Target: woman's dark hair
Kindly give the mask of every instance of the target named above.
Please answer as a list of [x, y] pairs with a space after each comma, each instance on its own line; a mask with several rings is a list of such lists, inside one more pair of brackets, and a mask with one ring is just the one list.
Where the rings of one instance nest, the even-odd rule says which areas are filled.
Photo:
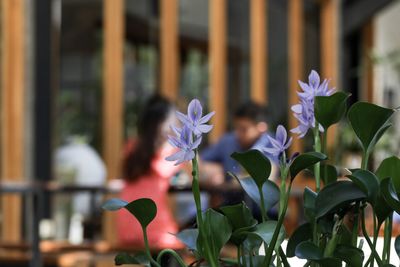
[[122, 165], [124, 180], [133, 181], [139, 177], [148, 173], [151, 168], [151, 162], [162, 142], [160, 135], [162, 125], [168, 117], [173, 109], [173, 105], [165, 98], [159, 95], [155, 95], [148, 99], [138, 119], [138, 136], [133, 148], [125, 158]]

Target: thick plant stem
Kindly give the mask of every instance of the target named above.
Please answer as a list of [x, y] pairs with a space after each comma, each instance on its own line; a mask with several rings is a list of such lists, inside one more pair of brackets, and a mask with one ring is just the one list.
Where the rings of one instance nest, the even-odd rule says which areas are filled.
[[352, 237], [351, 242], [352, 240], [352, 246], [356, 247], [357, 245], [357, 241], [359, 230], [357, 229], [359, 229], [360, 211], [360, 202], [357, 202], [354, 209], [354, 215], [353, 213], [354, 219], [352, 231]]
[[[317, 122], [316, 125], [314, 129], [314, 148], [315, 152], [321, 152], [321, 146], [319, 129], [319, 125]], [[319, 162], [314, 165], [314, 173], [316, 184], [316, 192], [318, 193], [320, 190], [320, 164]]]
[[365, 152], [364, 150], [362, 158], [361, 169], [366, 170], [368, 169], [369, 154], [366, 150]]
[[384, 233], [384, 244], [382, 254], [382, 259], [384, 263], [388, 264], [390, 260], [391, 239], [392, 228], [393, 222], [393, 213], [385, 220]]
[[264, 266], [269, 266], [271, 262], [272, 258], [272, 256], [276, 243], [278, 239], [279, 233], [283, 223], [285, 216], [288, 204], [288, 201], [290, 193], [291, 188], [291, 184], [290, 182], [288, 190], [285, 196], [285, 200], [283, 209], [281, 214], [280, 215], [275, 229], [270, 243], [266, 252], [266, 254], [264, 262]]
[[238, 267], [242, 267], [241, 260], [241, 246], [240, 244], [237, 248], [237, 259]]
[[382, 266], [382, 261], [377, 252], [373, 248], [373, 244], [370, 239], [368, 233], [366, 229], [365, 222], [365, 216], [364, 209], [361, 209], [362, 228], [363, 234], [371, 250], [371, 253], [375, 256], [373, 256], [378, 263], [379, 266]]
[[262, 188], [259, 188], [260, 200], [261, 208], [261, 212], [262, 222], [265, 222], [266, 220], [266, 212], [267, 212], [265, 208], [264, 197], [263, 191]]
[[154, 265], [158, 267], [162, 267], [161, 266], [158, 262], [154, 260], [150, 252], [149, 244], [148, 242], [147, 231], [145, 227], [142, 228], [142, 229], [144, 241], [145, 247], [145, 251], [148, 258], [150, 262]]
[[333, 253], [337, 245], [338, 239], [339, 238], [338, 233], [339, 230], [343, 219], [340, 219], [335, 222], [332, 233], [332, 237], [327, 244], [324, 251], [324, 257], [329, 257], [333, 256]]
[[157, 261], [161, 266], [161, 262], [163, 255], [167, 254], [171, 254], [176, 260], [181, 267], [186, 267], [186, 265], [183, 261], [182, 259], [174, 250], [170, 249], [165, 249], [161, 251], [157, 257]]
[[192, 166], [193, 169], [192, 174], [193, 178], [192, 185], [192, 190], [196, 207], [196, 218], [199, 231], [199, 236], [200, 236], [205, 250], [206, 258], [211, 267], [215, 267], [219, 266], [218, 259], [214, 258], [209, 245], [208, 242], [207, 236], [205, 235], [204, 228], [204, 222], [202, 216], [201, 200], [200, 195], [199, 176], [197, 156], [197, 151], [195, 151], [195, 156], [192, 161]]
[[280, 245], [279, 250], [280, 256], [284, 267], [290, 267], [290, 265], [288, 261], [284, 251], [283, 250], [281, 246]]

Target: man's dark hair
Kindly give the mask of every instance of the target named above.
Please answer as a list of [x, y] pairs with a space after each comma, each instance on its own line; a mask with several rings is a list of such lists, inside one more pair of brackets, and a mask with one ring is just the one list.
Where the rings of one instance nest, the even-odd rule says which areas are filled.
[[234, 118], [244, 118], [249, 119], [257, 123], [260, 122], [267, 122], [268, 116], [268, 112], [266, 107], [262, 105], [252, 101], [248, 101], [237, 108], [234, 114]]

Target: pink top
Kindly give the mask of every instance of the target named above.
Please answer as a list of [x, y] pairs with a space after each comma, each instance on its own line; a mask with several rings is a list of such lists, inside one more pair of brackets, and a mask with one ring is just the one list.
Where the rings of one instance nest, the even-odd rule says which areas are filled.
[[[157, 214], [155, 218], [149, 225], [147, 229], [149, 244], [151, 248], [157, 250], [167, 248], [175, 249], [184, 247], [172, 234], [178, 233], [178, 226], [174, 218], [168, 202], [168, 191], [170, 178], [180, 169], [171, 162], [164, 159], [175, 151], [168, 143], [160, 149], [160, 150], [152, 161], [150, 173], [141, 177], [134, 181], [126, 184], [121, 193], [120, 198], [129, 202], [139, 198], [150, 198], [157, 204]], [[118, 240], [121, 245], [128, 245], [136, 247], [144, 247], [143, 235], [141, 227], [136, 218], [124, 209], [117, 214], [117, 222]]]

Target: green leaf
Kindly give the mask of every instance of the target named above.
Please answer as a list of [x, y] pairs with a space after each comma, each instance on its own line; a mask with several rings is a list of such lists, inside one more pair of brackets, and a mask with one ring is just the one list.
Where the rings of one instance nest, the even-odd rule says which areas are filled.
[[197, 251], [197, 240], [199, 232], [198, 229], [186, 229], [182, 231], [175, 235], [182, 243], [184, 243], [189, 250]]
[[[271, 241], [276, 227], [277, 227], [277, 222], [275, 221], [268, 221], [257, 225], [254, 231], [250, 232], [248, 232], [249, 235], [253, 235], [257, 236], [263, 240], [266, 244], [270, 244]], [[285, 235], [285, 230], [283, 226], [282, 226], [279, 232], [278, 238], [276, 243], [275, 248], [278, 248], [280, 246], [284, 239], [286, 234]]]
[[264, 256], [254, 255], [256, 256], [250, 255], [245, 255], [244, 258], [244, 262], [245, 264], [240, 265], [243, 266], [263, 266], [265, 258]]
[[386, 130], [389, 126], [388, 121], [394, 112], [393, 109], [384, 108], [371, 103], [363, 102], [357, 102], [350, 107], [348, 114], [348, 118], [353, 129], [361, 143], [365, 152], [370, 153], [375, 145]]
[[319, 162], [327, 159], [326, 155], [323, 154], [318, 152], [308, 152], [302, 154], [295, 158], [289, 168], [292, 182], [299, 172], [300, 172]]
[[400, 195], [400, 160], [397, 156], [392, 156], [382, 161], [376, 172], [376, 174], [381, 180], [388, 177], [392, 178], [392, 181], [395, 189], [398, 195]]
[[[382, 189], [375, 204], [374, 208], [378, 221], [378, 226], [379, 226], [392, 214], [393, 210], [386, 201], [382, 193]], [[382, 184], [381, 183], [380, 188], [382, 188]]]
[[155, 203], [153, 200], [146, 198], [142, 198], [133, 201], [127, 204], [124, 208], [128, 210], [139, 222], [141, 224], [142, 228], [146, 228], [150, 222], [154, 219], [157, 213], [157, 208]]
[[250, 254], [258, 254], [258, 250], [259, 251], [262, 244], [263, 244], [262, 239], [261, 239], [256, 235], [247, 235], [246, 238], [243, 243], [243, 249]]
[[395, 250], [399, 258], [400, 258], [400, 236], [397, 236], [394, 243]]
[[336, 258], [324, 258], [323, 255], [323, 251], [313, 243], [310, 241], [304, 241], [299, 244], [296, 248], [295, 253], [298, 258], [302, 259], [306, 259], [320, 264], [320, 266], [329, 267], [341, 267], [342, 265], [342, 261]]
[[337, 181], [326, 186], [319, 192], [316, 201], [316, 217], [319, 218], [328, 214], [329, 213], [337, 211], [341, 208], [348, 206], [350, 203], [364, 199], [368, 196], [356, 185], [352, 182], [348, 181]]
[[233, 232], [231, 238], [231, 240], [234, 244], [239, 245], [246, 239], [247, 235], [245, 232], [253, 229], [257, 225], [258, 221], [254, 219], [251, 212], [248, 207], [244, 203], [240, 203], [240, 204], [222, 207], [220, 208], [223, 214], [227, 217], [233, 228]]
[[315, 205], [316, 207], [315, 202], [317, 197], [317, 193], [311, 190], [310, 188], [306, 187], [304, 191], [303, 197], [304, 199], [304, 206], [305, 216], [309, 222], [313, 222], [315, 218], [315, 212], [316, 214]]
[[[227, 217], [222, 214], [217, 212], [212, 209], [208, 209], [204, 214], [204, 227], [205, 235], [208, 239], [208, 243], [212, 252], [212, 258], [218, 258], [221, 250], [223, 246], [227, 243], [231, 236], [232, 228], [229, 222]], [[201, 235], [199, 235], [198, 240], [201, 240]], [[203, 252], [202, 255], [206, 255]]]
[[[273, 182], [268, 180], [263, 183], [262, 189], [264, 197], [264, 204], [266, 211], [267, 211], [278, 203], [279, 199], [280, 193], [278, 186]], [[228, 173], [238, 181], [243, 189], [252, 200], [261, 208], [261, 200], [258, 187], [253, 179], [249, 177], [243, 178], [239, 178], [233, 174]]]
[[324, 185], [327, 185], [331, 183], [336, 182], [338, 175], [338, 173], [335, 166], [328, 164], [322, 164], [321, 167], [321, 179], [324, 183]]
[[337, 92], [330, 96], [316, 96], [314, 104], [314, 112], [316, 120], [325, 128], [323, 129], [328, 129], [332, 125], [340, 121], [340, 120], [344, 115], [346, 111], [346, 106], [347, 108], [346, 102], [350, 95], [350, 94], [343, 92]]
[[115, 211], [125, 207], [125, 206], [129, 203], [125, 201], [120, 199], [114, 198], [107, 200], [102, 206], [103, 209], [106, 210], [111, 211]]
[[295, 252], [297, 245], [304, 241], [306, 241], [312, 239], [312, 227], [310, 223], [305, 223], [297, 228], [293, 233], [289, 240], [288, 241], [286, 251], [286, 256], [289, 257], [293, 257], [295, 256]]
[[232, 226], [234, 231], [245, 227], [253, 226], [255, 221], [250, 210], [244, 202], [242, 202], [242, 203], [234, 205], [226, 206], [220, 208], [222, 212], [228, 219]]
[[363, 265], [364, 258], [364, 254], [362, 250], [358, 249], [358, 248], [347, 245], [337, 245], [334, 252], [334, 257], [342, 260], [352, 267], [362, 267]]
[[379, 181], [375, 174], [367, 170], [358, 169], [353, 171], [351, 175], [347, 175], [347, 177], [351, 179], [367, 196], [368, 203], [372, 203], [373, 207], [377, 200], [379, 192]]
[[134, 256], [132, 256], [125, 252], [121, 252], [123, 253], [118, 253], [115, 257], [114, 261], [116, 266], [117, 265], [133, 264], [145, 266], [150, 266], [150, 264], [146, 255], [143, 253], [138, 254]]
[[240, 152], [235, 152], [230, 156], [241, 164], [241, 165], [254, 180], [260, 189], [268, 179], [270, 175], [271, 171], [271, 164], [268, 158], [266, 157], [258, 150], [253, 149], [245, 152], [239, 153]]
[[383, 179], [381, 182], [381, 192], [386, 202], [392, 209], [398, 213], [400, 213], [400, 201], [396, 192], [393, 185], [392, 180], [389, 176], [388, 178]]

